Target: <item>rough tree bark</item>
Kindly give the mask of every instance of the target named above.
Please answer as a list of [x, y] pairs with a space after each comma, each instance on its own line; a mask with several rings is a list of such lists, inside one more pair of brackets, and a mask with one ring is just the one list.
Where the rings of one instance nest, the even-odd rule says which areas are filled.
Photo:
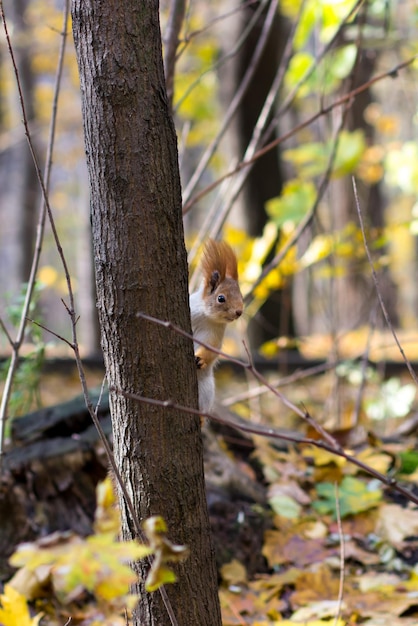
[[[128, 391], [159, 399], [172, 398], [184, 405], [197, 407], [197, 388], [192, 343], [172, 332], [138, 319], [137, 312], [142, 311], [161, 319], [169, 319], [186, 330], [190, 330], [187, 290], [187, 264], [181, 213], [181, 197], [175, 133], [169, 110], [164, 80], [158, 7], [158, 0], [73, 0], [73, 29], [80, 74], [85, 140], [90, 181], [92, 222], [98, 305], [102, 336], [102, 343], [109, 384]], [[166, 588], [179, 625], [221, 625], [215, 566], [205, 498], [201, 439], [198, 419], [173, 411], [137, 403], [113, 394], [111, 400], [115, 458], [140, 519], [156, 514], [164, 515], [169, 527], [169, 536], [173, 541], [190, 545], [191, 555], [185, 563], [177, 567], [179, 582]], [[146, 594], [139, 582], [136, 590], [142, 596], [135, 614], [135, 624], [164, 626], [171, 623], [158, 593]], [[122, 501], [123, 536], [127, 539], [134, 534], [132, 522]], [[145, 565], [138, 565], [138, 571], [144, 575]]]

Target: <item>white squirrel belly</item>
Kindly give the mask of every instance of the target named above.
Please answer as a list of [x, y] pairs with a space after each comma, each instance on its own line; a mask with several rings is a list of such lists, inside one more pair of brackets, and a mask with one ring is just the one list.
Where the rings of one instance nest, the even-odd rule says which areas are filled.
[[[225, 328], [224, 325], [212, 322], [205, 311], [205, 306], [202, 297], [202, 289], [190, 295], [190, 301], [191, 317], [193, 337], [209, 345], [221, 346]], [[209, 413], [213, 407], [215, 396], [214, 363], [211, 363], [207, 368], [197, 371], [199, 404], [199, 410], [203, 413]], [[196, 341], [193, 346], [195, 351], [201, 346]]]
[[198, 384], [198, 388], [199, 410], [203, 413], [209, 413], [213, 407], [215, 396], [215, 384], [212, 365], [210, 367], [204, 370], [198, 370], [197, 374]]

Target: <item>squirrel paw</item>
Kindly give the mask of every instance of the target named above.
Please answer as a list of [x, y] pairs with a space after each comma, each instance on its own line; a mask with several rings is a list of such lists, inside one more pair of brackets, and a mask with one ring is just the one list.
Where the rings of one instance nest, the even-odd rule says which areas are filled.
[[204, 369], [206, 368], [207, 364], [202, 357], [195, 355], [195, 361], [196, 365], [199, 370]]

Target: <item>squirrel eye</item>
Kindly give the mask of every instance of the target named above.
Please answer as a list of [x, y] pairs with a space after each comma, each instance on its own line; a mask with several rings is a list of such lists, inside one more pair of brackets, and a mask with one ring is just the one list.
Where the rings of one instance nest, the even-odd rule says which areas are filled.
[[222, 295], [218, 295], [217, 300], [220, 303], [225, 303], [226, 301], [226, 300], [225, 296], [221, 294]]

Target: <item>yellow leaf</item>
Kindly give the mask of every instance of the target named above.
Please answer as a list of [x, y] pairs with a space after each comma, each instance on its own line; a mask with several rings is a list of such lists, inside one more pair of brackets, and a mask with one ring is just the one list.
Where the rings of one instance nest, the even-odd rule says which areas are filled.
[[53, 287], [56, 282], [58, 277], [58, 273], [56, 269], [51, 266], [47, 265], [40, 268], [38, 272], [38, 279], [40, 283], [47, 287]]
[[313, 240], [299, 261], [299, 266], [304, 269], [326, 258], [334, 251], [335, 245], [333, 237], [329, 235], [318, 235]]
[[97, 505], [95, 515], [95, 532], [100, 533], [112, 533], [116, 536], [119, 532], [120, 528], [120, 516], [111, 479], [109, 477], [105, 480], [97, 485], [96, 491]]
[[230, 563], [224, 564], [221, 568], [221, 574], [224, 581], [229, 585], [233, 585], [247, 582], [247, 577], [246, 568], [237, 559], [233, 559]]
[[330, 464], [334, 464], [340, 467], [344, 467], [347, 463], [346, 459], [330, 452], [318, 448], [314, 446], [310, 446], [303, 450], [303, 456], [308, 457], [313, 459], [315, 466], [324, 466]]
[[1, 607], [0, 610], [0, 621], [3, 626], [37, 626], [43, 614], [39, 614], [33, 618], [31, 618], [25, 597], [13, 588], [10, 584], [5, 584], [5, 593], [0, 596]]
[[160, 563], [159, 559], [155, 558], [152, 566], [146, 580], [145, 587], [146, 591], [152, 592], [158, 589], [162, 586], [168, 583], [172, 583], [176, 582], [177, 578], [174, 572], [168, 567]]

